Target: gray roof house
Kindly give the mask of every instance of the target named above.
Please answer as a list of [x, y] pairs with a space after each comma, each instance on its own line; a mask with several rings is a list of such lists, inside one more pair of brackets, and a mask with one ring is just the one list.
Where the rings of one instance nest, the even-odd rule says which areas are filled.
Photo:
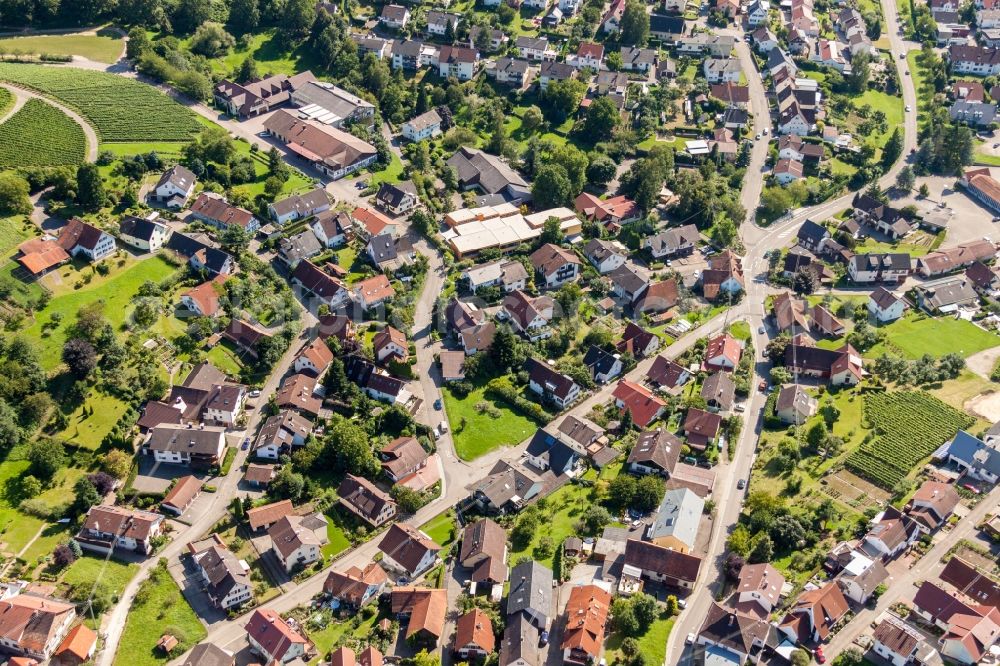
[[532, 560], [523, 562], [512, 568], [509, 579], [510, 584], [507, 603], [508, 623], [513, 615], [522, 615], [532, 624], [541, 630], [545, 630], [549, 627], [553, 611], [552, 595], [553, 585], [553, 576], [551, 570]]
[[964, 470], [972, 477], [994, 484], [1000, 479], [1000, 452], [986, 444], [981, 440], [964, 431], [959, 431], [953, 439], [947, 446], [946, 453], [948, 460]]
[[949, 114], [952, 120], [965, 122], [971, 126], [978, 127], [984, 127], [996, 122], [997, 108], [995, 105], [981, 102], [968, 102], [964, 100], [958, 100], [953, 103], [949, 110]]
[[452, 157], [447, 160], [447, 164], [456, 170], [459, 184], [463, 190], [479, 189], [487, 194], [502, 194], [509, 202], [528, 202], [532, 198], [530, 185], [501, 158], [470, 147], [461, 147]]
[[653, 543], [684, 553], [690, 552], [694, 547], [704, 506], [704, 500], [688, 488], [676, 488], [667, 491], [647, 532], [647, 538]]

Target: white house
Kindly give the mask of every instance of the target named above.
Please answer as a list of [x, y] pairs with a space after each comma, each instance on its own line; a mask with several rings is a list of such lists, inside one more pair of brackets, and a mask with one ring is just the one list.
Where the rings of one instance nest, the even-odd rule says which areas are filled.
[[303, 656], [310, 645], [309, 641], [285, 621], [276, 611], [265, 608], [255, 610], [246, 626], [247, 639], [253, 652], [263, 657], [263, 663], [270, 664], [275, 663], [285, 663]]
[[405, 122], [402, 127], [402, 136], [408, 140], [414, 142], [433, 137], [442, 133], [441, 127], [442, 119], [436, 110], [432, 109]]
[[106, 232], [74, 216], [59, 232], [59, 245], [71, 255], [75, 257], [82, 255], [92, 262], [99, 262], [116, 251], [116, 242], [114, 237]]
[[180, 165], [175, 165], [163, 173], [153, 190], [153, 195], [157, 201], [172, 209], [179, 209], [184, 207], [193, 193], [197, 182], [194, 173]]
[[741, 66], [739, 60], [734, 58], [707, 58], [703, 63], [703, 68], [705, 76], [709, 83], [739, 83], [742, 72]]
[[915, 656], [920, 648], [926, 645], [922, 634], [903, 620], [886, 612], [883, 621], [875, 628], [873, 651], [894, 666], [907, 666]]
[[479, 60], [478, 52], [474, 49], [455, 46], [442, 46], [439, 52], [438, 59], [438, 67], [440, 76], [444, 78], [453, 77], [461, 81], [467, 81], [474, 78]]
[[161, 532], [164, 516], [154, 513], [111, 505], [97, 505], [90, 509], [76, 538], [83, 548], [99, 552], [108, 553], [115, 549], [123, 549], [142, 554], [150, 554], [152, 550], [152, 539], [156, 538]]
[[205, 426], [191, 428], [181, 425], [164, 424], [153, 428], [148, 439], [143, 445], [143, 451], [147, 454], [151, 452], [156, 462], [178, 464], [200, 464], [206, 466], [217, 465], [221, 460], [226, 444], [224, 428]]
[[306, 193], [291, 196], [268, 205], [269, 216], [280, 225], [302, 218], [306, 218], [328, 210], [331, 206], [330, 198], [322, 187], [318, 187]]
[[[154, 219], [147, 219], [126, 215], [122, 220], [119, 226], [119, 238], [128, 245], [147, 252], [156, 252], [165, 244], [171, 233], [170, 227]], [[153, 212], [152, 216], [157, 215]]]
[[755, 0], [747, 6], [746, 11], [747, 18], [749, 26], [757, 26], [764, 24], [768, 21], [768, 4], [767, 0]]
[[[205, 590], [214, 606], [223, 610], [240, 606], [253, 598], [253, 592], [249, 575], [249, 568], [230, 551], [216, 534], [206, 539], [212, 545], [192, 553], [192, 557], [198, 568]], [[189, 544], [189, 548], [193, 550], [194, 544]]]
[[414, 577], [428, 570], [437, 560], [441, 547], [423, 533], [405, 523], [393, 523], [386, 532], [379, 544], [379, 548], [383, 555], [382, 564], [392, 569], [404, 572]]
[[353, 223], [349, 215], [345, 212], [328, 211], [317, 216], [311, 227], [312, 231], [324, 246], [328, 248], [338, 247], [345, 244], [352, 232]]
[[313, 527], [309, 525], [309, 521], [319, 521], [323, 523], [322, 529], [325, 530], [325, 519], [319, 514], [314, 514], [310, 516], [284, 516], [268, 528], [268, 534], [271, 538], [273, 551], [288, 573], [298, 568], [302, 568], [320, 559], [322, 555], [320, 551], [322, 544]]
[[903, 300], [897, 297], [883, 287], [880, 286], [872, 292], [869, 296], [867, 304], [869, 313], [880, 323], [888, 323], [899, 319], [903, 316], [905, 309], [905, 304]]

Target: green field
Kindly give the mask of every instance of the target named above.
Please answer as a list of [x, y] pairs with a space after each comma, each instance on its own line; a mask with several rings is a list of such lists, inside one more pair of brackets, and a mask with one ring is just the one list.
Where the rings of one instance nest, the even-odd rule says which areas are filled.
[[103, 141], [157, 141], [186, 140], [199, 131], [201, 125], [192, 111], [172, 101], [153, 87], [134, 80], [108, 73], [89, 70], [50, 67], [30, 64], [0, 63], [0, 79], [25, 86], [54, 97], [80, 112], [94, 127]]
[[35, 535], [42, 526], [43, 520], [20, 513], [16, 508], [22, 498], [19, 488], [18, 480], [26, 474], [29, 464], [27, 460], [16, 460], [9, 458], [0, 464], [0, 553], [12, 556], [19, 552]]
[[331, 558], [350, 548], [351, 543], [342, 525], [342, 521], [336, 511], [331, 511], [326, 514], [328, 543], [322, 547], [322, 555], [327, 561]]
[[236, 352], [233, 351], [228, 341], [221, 341], [205, 354], [205, 358], [219, 369], [233, 377], [239, 377], [243, 367]]
[[[86, 305], [99, 301], [104, 301], [106, 316], [117, 331], [126, 320], [134, 296], [145, 281], [160, 282], [178, 269], [160, 257], [153, 257], [133, 264], [121, 270], [112, 269], [110, 276], [102, 281], [94, 280], [95, 286], [87, 285], [75, 291], [70, 291], [54, 296], [44, 310], [37, 315], [33, 323], [25, 331], [26, 336], [39, 341], [40, 361], [47, 370], [55, 369], [61, 362], [61, 350], [67, 338], [67, 329], [73, 324], [77, 312]], [[62, 323], [43, 337], [42, 324], [51, 320], [51, 315], [57, 312], [62, 314]], [[110, 262], [115, 260], [110, 258], [104, 261]]]
[[155, 152], [162, 157], [167, 157], [179, 160], [182, 155], [181, 150], [187, 143], [186, 141], [162, 142], [150, 141], [152, 142], [123, 142], [101, 143], [99, 147], [99, 152], [108, 151], [120, 157]]
[[884, 353], [901, 355], [909, 359], [917, 359], [926, 353], [938, 358], [949, 353], [957, 353], [966, 357], [983, 350], [1000, 345], [1000, 336], [984, 330], [969, 321], [943, 317], [934, 318], [918, 313], [913, 313], [882, 328], [886, 336], [884, 341], [867, 352], [865, 356], [871, 358], [878, 357]]
[[106, 559], [86, 553], [64, 570], [60, 578], [60, 582], [68, 596], [73, 588], [81, 588], [89, 594], [96, 580], [100, 580], [103, 586], [113, 594], [116, 600], [127, 584], [138, 571], [138, 565], [123, 563], [112, 558]]
[[[485, 396], [485, 387], [478, 387], [463, 399], [454, 395], [446, 388], [443, 392], [445, 409], [451, 426], [453, 439], [458, 456], [464, 460], [473, 460], [501, 446], [508, 446], [519, 443], [531, 435], [537, 428], [534, 422], [527, 418], [513, 412], [502, 402], [489, 399]], [[485, 413], [476, 412], [475, 405], [484, 400], [501, 411], [500, 418], [495, 419]], [[465, 428], [461, 427], [462, 419], [465, 419]]]
[[112, 64], [118, 60], [124, 50], [124, 40], [119, 37], [99, 35], [65, 34], [66, 35], [41, 35], [0, 39], [0, 53], [6, 54], [49, 55], [81, 56], [90, 60]]
[[[668, 617], [664, 614], [652, 623], [646, 633], [637, 638], [640, 653], [644, 658], [644, 663], [650, 666], [662, 663], [665, 656], [666, 644], [675, 621], [675, 617]], [[610, 635], [605, 646], [605, 659], [607, 663], [616, 663], [621, 656], [620, 648], [624, 637], [620, 633], [616, 632]]]
[[86, 138], [81, 127], [64, 113], [47, 103], [37, 99], [29, 99], [24, 106], [0, 126], [0, 167], [49, 166], [78, 164], [84, 161], [87, 149]]
[[420, 527], [420, 529], [439, 545], [443, 547], [450, 545], [456, 539], [456, 525], [454, 512], [450, 510], [437, 516]]
[[202, 640], [207, 633], [194, 611], [183, 597], [179, 588], [165, 567], [152, 568], [149, 578], [143, 582], [130, 611], [114, 663], [123, 666], [140, 666], [165, 664], [171, 659], [155, 648], [157, 642], [163, 634], [171, 634], [180, 641], [173, 654], [179, 655]]
[[308, 663], [313, 664], [327, 663], [325, 660], [333, 646], [346, 634], [362, 641], [370, 634], [376, 622], [380, 619], [378, 614], [374, 614], [369, 618], [364, 620], [352, 631], [351, 621], [331, 622], [324, 628], [314, 631], [307, 631], [307, 636], [315, 644], [318, 656]]
[[[69, 425], [61, 432], [55, 436], [76, 446], [92, 450], [98, 449], [103, 439], [112, 429], [127, 409], [127, 405], [115, 397], [91, 390], [84, 402], [69, 415]], [[87, 411], [86, 416], [84, 412], [85, 407]]]

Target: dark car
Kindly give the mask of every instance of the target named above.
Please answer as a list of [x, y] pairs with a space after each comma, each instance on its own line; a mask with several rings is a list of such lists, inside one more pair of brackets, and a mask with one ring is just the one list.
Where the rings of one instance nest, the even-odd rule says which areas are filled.
[[241, 447], [242, 450], [247, 450], [250, 444], [250, 440], [251, 439], [247, 438], [243, 440]]
[[435, 410], [441, 410], [442, 408], [442, 402], [440, 398], [439, 398], [434, 401], [433, 405]]
[[739, 479], [737, 486], [738, 490], [742, 490], [746, 487], [746, 483], [745, 479]]

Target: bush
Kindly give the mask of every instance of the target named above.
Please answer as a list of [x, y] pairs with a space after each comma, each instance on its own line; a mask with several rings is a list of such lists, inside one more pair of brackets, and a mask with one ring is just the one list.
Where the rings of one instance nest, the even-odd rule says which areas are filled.
[[520, 413], [541, 425], [545, 425], [554, 418], [544, 408], [522, 396], [512, 384], [508, 377], [500, 377], [492, 380], [487, 384], [486, 395], [501, 400]]
[[66, 567], [76, 561], [77, 557], [73, 550], [69, 545], [64, 543], [57, 546], [53, 552], [53, 560], [55, 565], [61, 569]]

